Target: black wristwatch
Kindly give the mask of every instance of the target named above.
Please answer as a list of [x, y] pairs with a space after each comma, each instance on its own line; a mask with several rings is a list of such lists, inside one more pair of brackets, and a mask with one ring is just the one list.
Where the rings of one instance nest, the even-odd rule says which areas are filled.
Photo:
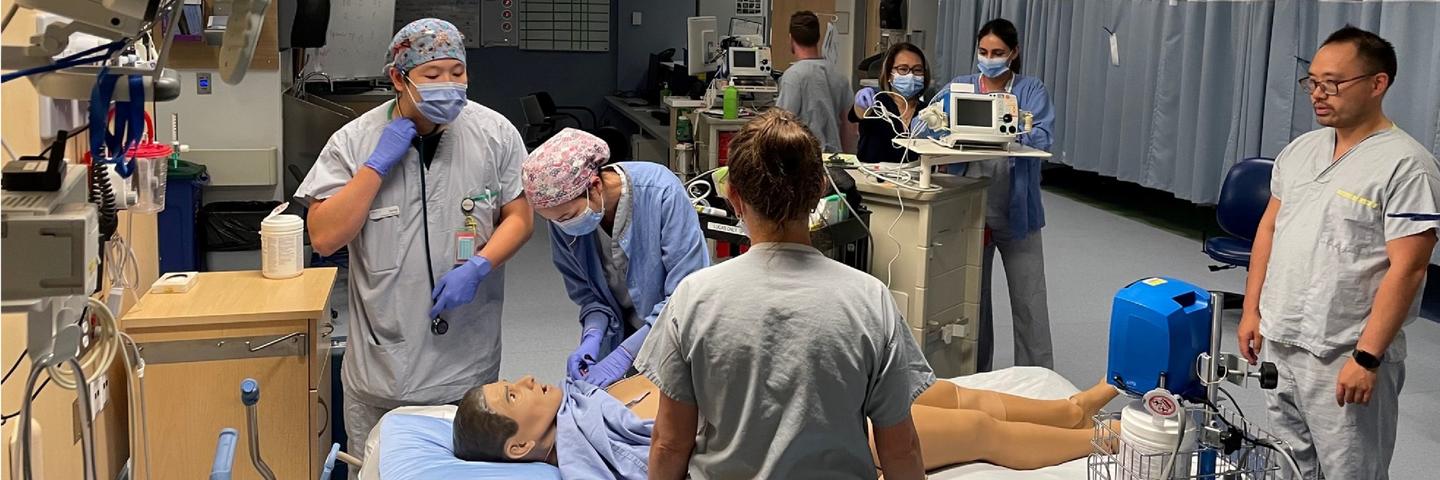
[[1358, 348], [1351, 354], [1357, 364], [1366, 369], [1372, 371], [1378, 369], [1381, 365], [1381, 358]]

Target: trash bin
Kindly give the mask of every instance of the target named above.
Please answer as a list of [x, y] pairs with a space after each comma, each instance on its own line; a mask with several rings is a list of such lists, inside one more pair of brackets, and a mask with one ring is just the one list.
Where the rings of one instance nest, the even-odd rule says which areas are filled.
[[261, 249], [260, 224], [280, 202], [268, 201], [232, 201], [230, 202], [216, 202], [205, 205], [202, 209], [202, 219], [204, 226], [204, 252], [227, 252], [257, 250]]
[[158, 264], [160, 273], [192, 271], [199, 271], [204, 268], [203, 255], [199, 247], [201, 239], [199, 225], [203, 189], [208, 183], [209, 179], [206, 166], [179, 159], [168, 168], [166, 184], [165, 207], [157, 216], [158, 242]]

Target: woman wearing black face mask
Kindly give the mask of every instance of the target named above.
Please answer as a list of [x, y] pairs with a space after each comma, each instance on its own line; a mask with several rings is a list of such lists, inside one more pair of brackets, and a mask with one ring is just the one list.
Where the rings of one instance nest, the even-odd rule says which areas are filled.
[[[989, 178], [986, 220], [987, 241], [985, 246], [978, 364], [980, 372], [991, 370], [994, 347], [991, 295], [992, 266], [997, 249], [1006, 271], [1015, 332], [1015, 365], [1053, 367], [1053, 349], [1049, 324], [1041, 230], [1045, 223], [1040, 191], [1041, 159], [1012, 157], [952, 166], [950, 171], [970, 177]], [[1033, 130], [1018, 136], [1017, 142], [1046, 152], [1051, 148], [1054, 111], [1046, 90], [1039, 78], [1019, 74], [1022, 48], [1016, 26], [1006, 19], [994, 19], [983, 25], [977, 34], [977, 65], [980, 73], [958, 76], [949, 83], [972, 84], [979, 93], [1006, 92], [1015, 95], [1020, 109], [1033, 113]], [[934, 102], [948, 102], [948, 88], [946, 93], [935, 97]]]
[[[928, 86], [928, 80], [925, 56], [918, 46], [908, 43], [897, 43], [889, 49], [884, 60], [879, 91], [871, 87], [864, 87], [856, 93], [854, 106], [849, 114], [849, 121], [859, 123], [860, 132], [857, 155], [860, 161], [868, 163], [899, 162], [905, 157], [905, 149], [895, 146], [892, 141], [910, 125], [918, 126], [917, 112], [925, 103], [922, 97]], [[881, 111], [896, 115], [899, 119], [881, 115]]]

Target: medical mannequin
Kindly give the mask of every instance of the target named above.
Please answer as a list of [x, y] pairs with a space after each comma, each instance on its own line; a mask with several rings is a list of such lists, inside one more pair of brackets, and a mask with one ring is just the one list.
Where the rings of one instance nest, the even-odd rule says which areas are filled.
[[[926, 471], [966, 462], [983, 461], [1014, 469], [1036, 469], [1084, 457], [1093, 450], [1091, 418], [1117, 394], [1113, 387], [1100, 383], [1065, 400], [1038, 400], [989, 391], [963, 388], [946, 381], [937, 382], [917, 399], [911, 411], [918, 433]], [[461, 402], [454, 421], [457, 457], [474, 461], [543, 461], [555, 465], [565, 465], [567, 452], [562, 444], [557, 446], [557, 420], [568, 393], [574, 395], [575, 383], [563, 388], [538, 382], [528, 375], [516, 382], [501, 381], [472, 389]], [[640, 375], [623, 380], [597, 392], [606, 401], [625, 405], [638, 420], [653, 420], [658, 410], [660, 393], [653, 383]], [[495, 452], [466, 451], [467, 446], [481, 444], [490, 439], [496, 446]], [[502, 440], [486, 432], [514, 431]], [[513, 430], [499, 426], [508, 423]]]

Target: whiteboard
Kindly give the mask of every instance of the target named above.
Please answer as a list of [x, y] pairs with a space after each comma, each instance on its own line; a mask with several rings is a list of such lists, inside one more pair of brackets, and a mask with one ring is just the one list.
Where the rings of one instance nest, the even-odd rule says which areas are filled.
[[318, 55], [312, 59], [306, 71], [322, 71], [335, 80], [376, 77], [383, 76], [386, 53], [394, 33], [395, 0], [331, 0], [330, 21], [328, 28], [326, 46], [319, 49]]

